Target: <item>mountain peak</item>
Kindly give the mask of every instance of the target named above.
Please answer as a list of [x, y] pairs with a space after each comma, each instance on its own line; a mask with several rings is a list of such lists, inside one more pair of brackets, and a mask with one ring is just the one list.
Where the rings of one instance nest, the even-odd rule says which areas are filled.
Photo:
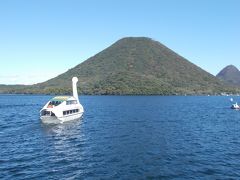
[[228, 84], [240, 86], [240, 72], [238, 68], [236, 66], [232, 65], [228, 65], [217, 74], [217, 77], [223, 80]]
[[158, 42], [153, 40], [152, 38], [146, 37], [125, 37], [121, 39], [120, 39], [113, 44], [113, 45], [116, 44], [128, 44], [126, 45], [133, 44], [138, 44], [145, 43], [143, 44], [148, 43], [158, 43]]
[[124, 37], [118, 40], [118, 41], [129, 40], [145, 40], [152, 41], [152, 38], [142, 36], [136, 37], [131, 36], [127, 37]]
[[222, 76], [223, 74], [223, 76], [229, 73], [231, 74], [234, 73], [240, 73], [239, 69], [235, 66], [233, 65], [229, 65], [227, 66], [220, 71], [217, 76]]
[[222, 70], [233, 71], [239, 71], [237, 67], [233, 65], [229, 65], [227, 66]]

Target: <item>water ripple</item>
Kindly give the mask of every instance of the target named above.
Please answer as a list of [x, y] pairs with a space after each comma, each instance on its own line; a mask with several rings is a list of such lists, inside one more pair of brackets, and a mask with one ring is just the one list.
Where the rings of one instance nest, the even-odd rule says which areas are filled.
[[240, 175], [239, 159], [240, 151], [240, 116], [239, 111], [232, 111], [229, 107], [229, 100], [225, 97], [186, 97], [136, 96], [85, 96], [80, 99], [86, 110], [83, 119], [57, 125], [46, 125], [41, 123], [39, 119], [39, 110], [52, 96], [0, 96], [0, 110], [1, 114], [0, 125], [0, 179], [83, 179], [87, 178], [94, 179], [146, 179], [238, 179]]

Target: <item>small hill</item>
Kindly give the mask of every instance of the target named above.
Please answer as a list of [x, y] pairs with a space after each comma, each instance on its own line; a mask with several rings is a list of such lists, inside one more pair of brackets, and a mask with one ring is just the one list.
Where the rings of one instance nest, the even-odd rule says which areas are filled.
[[230, 65], [226, 67], [217, 74], [217, 77], [223, 80], [228, 84], [238, 86], [240, 86], [240, 72], [238, 68], [232, 65]]
[[[45, 82], [37, 84], [32, 86], [28, 86], [25, 92], [32, 93], [57, 93], [55, 94], [71, 93], [71, 78], [76, 75], [79, 79], [79, 83], [78, 85], [80, 93], [87, 94], [144, 94], [148, 95], [153, 94], [163, 95], [178, 94], [213, 94], [230, 91], [219, 79], [200, 68], [187, 60], [162, 44], [149, 38], [143, 37], [128, 37], [119, 40], [119, 41], [73, 68], [58, 76]], [[15, 92], [24, 92], [22, 89], [15, 88]]]

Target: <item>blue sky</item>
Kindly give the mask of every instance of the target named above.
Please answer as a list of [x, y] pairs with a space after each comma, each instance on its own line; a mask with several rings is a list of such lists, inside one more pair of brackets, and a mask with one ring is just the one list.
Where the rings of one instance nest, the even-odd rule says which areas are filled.
[[220, 70], [227, 65], [232, 64], [240, 68], [240, 0], [171, 0], [120, 0], [116, 1], [110, 0], [33, 0], [9, 0], [7, 1], [0, 1], [0, 63], [1, 67], [0, 76], [0, 84], [31, 84], [44, 81], [56, 76], [64, 72], [109, 46], [113, 43], [121, 38], [128, 36], [144, 36], [152, 38], [164, 44], [176, 52], [207, 71], [215, 75]]

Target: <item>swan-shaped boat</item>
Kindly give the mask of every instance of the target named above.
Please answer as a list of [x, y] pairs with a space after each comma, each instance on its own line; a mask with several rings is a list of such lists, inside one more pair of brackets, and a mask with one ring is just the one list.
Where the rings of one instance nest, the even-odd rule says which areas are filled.
[[84, 112], [83, 106], [80, 103], [78, 98], [77, 87], [78, 78], [73, 76], [72, 80], [73, 96], [57, 96], [53, 98], [45, 104], [45, 105], [40, 111], [40, 118], [43, 123], [54, 123], [52, 124], [61, 123], [81, 118]]
[[240, 106], [236, 103], [234, 104], [232, 104], [231, 109], [240, 109]]

